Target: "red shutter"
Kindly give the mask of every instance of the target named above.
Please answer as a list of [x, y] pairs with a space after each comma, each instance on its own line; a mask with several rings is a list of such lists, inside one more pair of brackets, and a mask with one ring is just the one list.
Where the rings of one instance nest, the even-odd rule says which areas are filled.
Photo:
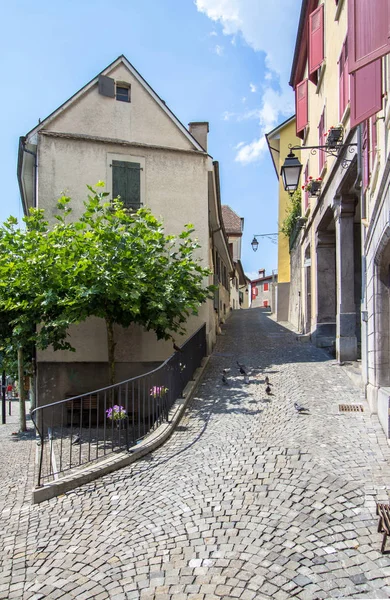
[[363, 67], [357, 71], [351, 74], [351, 127], [358, 125], [382, 109], [382, 63], [380, 58], [378, 60]]
[[324, 59], [324, 6], [322, 3], [317, 9], [310, 14], [309, 19], [309, 73], [311, 74], [317, 70], [321, 65]]
[[297, 85], [295, 92], [296, 94], [296, 129], [297, 133], [302, 132], [308, 123], [308, 99], [307, 95], [308, 89], [308, 81], [309, 80], [305, 79]]
[[265, 291], [269, 291], [269, 285], [268, 283], [264, 283], [264, 287], [263, 290]]
[[369, 145], [370, 147], [369, 130], [368, 121], [364, 121], [362, 128], [362, 143], [363, 165], [363, 191], [368, 187], [370, 174], [369, 153]]
[[390, 0], [348, 0], [348, 27], [349, 49], [349, 72], [351, 73], [356, 71], [362, 67], [390, 52]]

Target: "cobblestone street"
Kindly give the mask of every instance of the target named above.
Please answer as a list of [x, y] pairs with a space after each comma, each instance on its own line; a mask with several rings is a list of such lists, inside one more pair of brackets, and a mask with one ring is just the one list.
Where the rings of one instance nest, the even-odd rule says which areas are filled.
[[[263, 599], [390, 598], [390, 556], [379, 553], [382, 535], [377, 533], [376, 501], [387, 501], [390, 487], [390, 450], [376, 417], [370, 417], [365, 400], [341, 368], [322, 351], [299, 341], [291, 331], [273, 322], [266, 313], [257, 309], [235, 312], [227, 322], [195, 396], [178, 428], [164, 446], [143, 460], [56, 499], [35, 506], [31, 505], [26, 477], [21, 476], [21, 459], [30, 461], [30, 480], [35, 456], [34, 441], [27, 439], [16, 444], [2, 437], [2, 456], [18, 454], [2, 473], [2, 514], [0, 598], [47, 599], [178, 600]], [[363, 403], [364, 413], [339, 413], [338, 404]], [[236, 359], [250, 369], [250, 382], [246, 385], [236, 366]], [[294, 400], [310, 408], [307, 416], [295, 413]], [[221, 384], [221, 369], [228, 368], [229, 387]], [[265, 394], [264, 376], [270, 377], [272, 395]]]

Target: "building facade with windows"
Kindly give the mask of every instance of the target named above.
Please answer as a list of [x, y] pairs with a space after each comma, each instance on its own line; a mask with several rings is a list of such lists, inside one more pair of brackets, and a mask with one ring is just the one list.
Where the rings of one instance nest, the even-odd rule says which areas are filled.
[[[191, 123], [187, 129], [170, 110], [165, 103], [124, 56], [121, 56], [20, 140], [18, 167], [18, 176], [24, 210], [32, 206], [43, 208], [49, 219], [54, 217], [57, 198], [64, 193], [72, 197], [73, 214], [77, 217], [83, 212], [83, 202], [88, 192], [86, 185], [103, 180], [111, 197], [119, 196], [126, 207], [133, 209], [146, 205], [157, 217], [162, 216], [166, 232], [178, 234], [186, 223], [192, 222], [200, 244], [199, 257], [214, 273], [227, 295], [215, 310], [213, 299], [200, 307], [198, 316], [191, 317], [188, 322], [188, 336], [206, 322], [208, 349], [213, 346], [223, 305], [229, 307], [229, 273], [233, 268], [225, 236], [220, 226], [222, 219], [215, 216], [215, 231], [211, 234], [210, 213], [216, 214], [220, 203], [218, 170], [207, 152], [208, 123]], [[106, 385], [107, 342], [104, 324], [96, 318], [71, 328], [71, 342], [77, 353], [44, 351], [38, 353], [38, 392], [42, 402], [59, 400], [69, 393], [77, 394]], [[116, 329], [118, 381], [148, 370], [172, 354], [172, 343], [156, 340], [154, 334], [134, 326], [126, 330]], [[219, 261], [215, 260], [218, 246]], [[176, 339], [179, 345], [186, 340]], [[50, 390], [57, 390], [54, 398]]]
[[386, 0], [342, 0], [334, 1], [303, 0], [290, 82], [295, 91], [297, 134], [302, 140], [301, 159], [303, 166], [302, 184], [303, 192], [302, 215], [308, 219], [300, 234], [303, 271], [301, 286], [303, 305], [303, 327], [319, 345], [333, 349], [339, 361], [361, 359], [364, 387], [372, 411], [377, 412], [384, 430], [389, 437], [390, 381], [390, 237], [389, 152], [390, 104], [388, 99], [390, 66], [389, 57], [390, 2]]
[[[300, 246], [297, 251], [296, 246], [291, 247], [292, 236], [285, 235], [282, 230], [284, 222], [292, 209], [292, 202], [289, 193], [284, 189], [282, 180], [279, 176], [284, 159], [289, 151], [289, 145], [295, 145], [300, 142], [296, 134], [295, 114], [266, 135], [268, 147], [279, 183], [278, 196], [278, 222], [279, 226], [278, 243], [278, 281], [276, 293], [276, 321], [289, 321], [299, 330], [301, 311], [299, 290], [296, 284], [300, 279]], [[296, 258], [296, 252], [298, 256], [298, 262]], [[297, 152], [298, 158], [301, 153]]]
[[269, 308], [273, 312], [275, 308], [276, 292], [276, 288], [278, 280], [278, 276], [275, 274], [267, 276], [265, 274], [265, 269], [259, 269], [259, 278], [251, 281], [251, 308]]
[[230, 206], [222, 205], [222, 214], [225, 231], [228, 239], [229, 251], [233, 261], [234, 269], [230, 277], [230, 308], [234, 310], [246, 307], [245, 298], [248, 294], [247, 281], [241, 261], [241, 256], [242, 238], [244, 226], [244, 219], [232, 210]]

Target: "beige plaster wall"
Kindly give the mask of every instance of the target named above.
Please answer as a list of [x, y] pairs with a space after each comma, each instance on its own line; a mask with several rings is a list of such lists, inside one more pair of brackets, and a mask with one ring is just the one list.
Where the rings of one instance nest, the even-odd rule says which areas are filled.
[[[163, 218], [167, 233], [179, 234], [185, 223], [193, 222], [201, 248], [198, 253], [205, 267], [209, 266], [209, 242], [207, 188], [208, 184], [207, 159], [204, 155], [173, 152], [153, 149], [134, 150], [113, 144], [105, 144], [51, 137], [40, 135], [38, 148], [39, 172], [38, 205], [47, 211], [47, 215], [52, 217], [55, 213], [55, 200], [64, 191], [72, 197], [75, 217], [81, 214], [86, 193], [86, 184], [110, 179], [110, 155], [122, 155], [124, 160], [136, 157], [143, 161], [143, 203], [149, 207], [155, 215]], [[47, 351], [39, 353], [38, 360], [55, 362], [64, 361], [107, 361], [106, 337], [104, 323], [93, 319], [72, 329], [71, 341], [77, 349], [77, 353]], [[165, 342], [156, 342], [155, 335], [134, 327], [124, 331], [118, 331], [117, 361], [148, 361], [163, 360], [172, 353], [172, 344]], [[190, 318], [188, 324], [188, 335], [192, 334], [203, 322], [207, 322], [207, 334], [213, 329], [210, 315], [213, 306], [209, 303], [200, 307], [199, 316]]]
[[113, 138], [141, 143], [159, 145], [185, 149], [194, 149], [193, 145], [147, 91], [133, 76], [124, 64], [120, 64], [106, 75], [118, 81], [127, 82], [131, 87], [131, 102], [122, 102], [115, 99], [106, 97], [98, 93], [98, 83], [91, 87], [89, 91], [57, 117], [49, 124], [48, 128], [53, 131], [70, 133], [85, 134], [95, 136]]

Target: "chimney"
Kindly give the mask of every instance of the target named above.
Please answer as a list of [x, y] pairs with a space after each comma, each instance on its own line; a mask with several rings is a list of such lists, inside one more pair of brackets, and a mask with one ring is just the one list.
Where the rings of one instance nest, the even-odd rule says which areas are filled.
[[265, 269], [260, 269], [259, 272], [259, 276], [260, 278], [264, 278], [265, 276]]
[[207, 138], [209, 130], [209, 122], [191, 122], [187, 125], [191, 134], [202, 147], [207, 151]]

